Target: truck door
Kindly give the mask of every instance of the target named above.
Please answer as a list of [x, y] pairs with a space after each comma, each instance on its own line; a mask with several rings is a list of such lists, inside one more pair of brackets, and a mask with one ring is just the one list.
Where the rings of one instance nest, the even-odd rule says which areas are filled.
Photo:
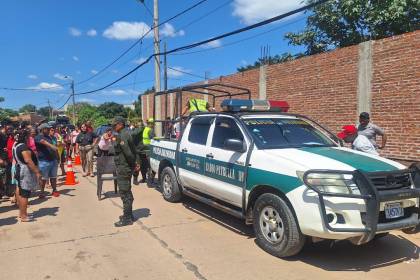
[[183, 185], [198, 190], [206, 189], [206, 182], [204, 172], [204, 167], [206, 155], [206, 147], [210, 129], [215, 118], [215, 116], [199, 116], [190, 121], [181, 140], [179, 148], [179, 171], [180, 179]]
[[207, 148], [205, 164], [205, 175], [209, 181], [207, 185], [208, 191], [215, 197], [238, 207], [242, 207], [242, 193], [245, 180], [245, 167], [247, 152], [237, 152], [226, 149], [225, 145], [226, 139], [234, 139], [243, 141], [247, 151], [249, 146], [240, 127], [234, 118], [225, 116], [220, 116], [216, 118], [212, 135], [210, 135], [211, 140]]

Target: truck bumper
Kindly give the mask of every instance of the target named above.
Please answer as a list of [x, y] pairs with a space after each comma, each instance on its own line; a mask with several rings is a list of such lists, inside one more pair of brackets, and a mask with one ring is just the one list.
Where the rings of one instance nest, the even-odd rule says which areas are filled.
[[[368, 242], [374, 238], [377, 233], [386, 232], [398, 229], [410, 228], [419, 225], [419, 220], [420, 210], [419, 206], [420, 192], [420, 167], [412, 165], [409, 169], [389, 172], [385, 172], [365, 173], [357, 170], [350, 172], [357, 180], [357, 184], [361, 192], [360, 195], [335, 194], [321, 192], [314, 188], [310, 188], [305, 185], [301, 187], [297, 190], [287, 195], [295, 209], [295, 211], [303, 234], [328, 239], [357, 239], [356, 243], [360, 244]], [[413, 184], [411, 188], [391, 189], [380, 188], [371, 180], [374, 177], [398, 176], [402, 174], [410, 174]], [[396, 219], [386, 219], [384, 210], [386, 203], [395, 202], [401, 203], [405, 215]], [[307, 172], [326, 173], [349, 173], [345, 171], [312, 170]], [[302, 203], [303, 198], [305, 206], [304, 208], [296, 206]]]

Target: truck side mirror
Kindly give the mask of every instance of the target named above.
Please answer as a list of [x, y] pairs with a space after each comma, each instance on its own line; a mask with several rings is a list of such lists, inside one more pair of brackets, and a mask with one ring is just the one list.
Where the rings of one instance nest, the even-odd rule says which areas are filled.
[[239, 139], [226, 139], [224, 143], [224, 149], [231, 151], [242, 153], [244, 153], [246, 150], [245, 142]]

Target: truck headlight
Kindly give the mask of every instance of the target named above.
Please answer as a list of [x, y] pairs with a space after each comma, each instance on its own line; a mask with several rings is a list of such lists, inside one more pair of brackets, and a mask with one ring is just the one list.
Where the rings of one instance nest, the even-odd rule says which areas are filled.
[[353, 175], [349, 174], [329, 173], [307, 173], [304, 177], [304, 173], [298, 171], [297, 174], [300, 179], [309, 187], [313, 188], [322, 193], [352, 194], [360, 195], [360, 191], [353, 179]]

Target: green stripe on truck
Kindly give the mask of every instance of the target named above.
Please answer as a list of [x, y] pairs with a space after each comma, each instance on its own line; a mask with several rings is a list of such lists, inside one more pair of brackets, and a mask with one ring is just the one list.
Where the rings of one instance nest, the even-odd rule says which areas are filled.
[[306, 152], [315, 154], [329, 158], [343, 163], [353, 167], [353, 168], [367, 172], [386, 171], [395, 171], [399, 169], [394, 166], [383, 161], [366, 156], [334, 148], [326, 147], [309, 147], [307, 148], [302, 148], [298, 149]]

